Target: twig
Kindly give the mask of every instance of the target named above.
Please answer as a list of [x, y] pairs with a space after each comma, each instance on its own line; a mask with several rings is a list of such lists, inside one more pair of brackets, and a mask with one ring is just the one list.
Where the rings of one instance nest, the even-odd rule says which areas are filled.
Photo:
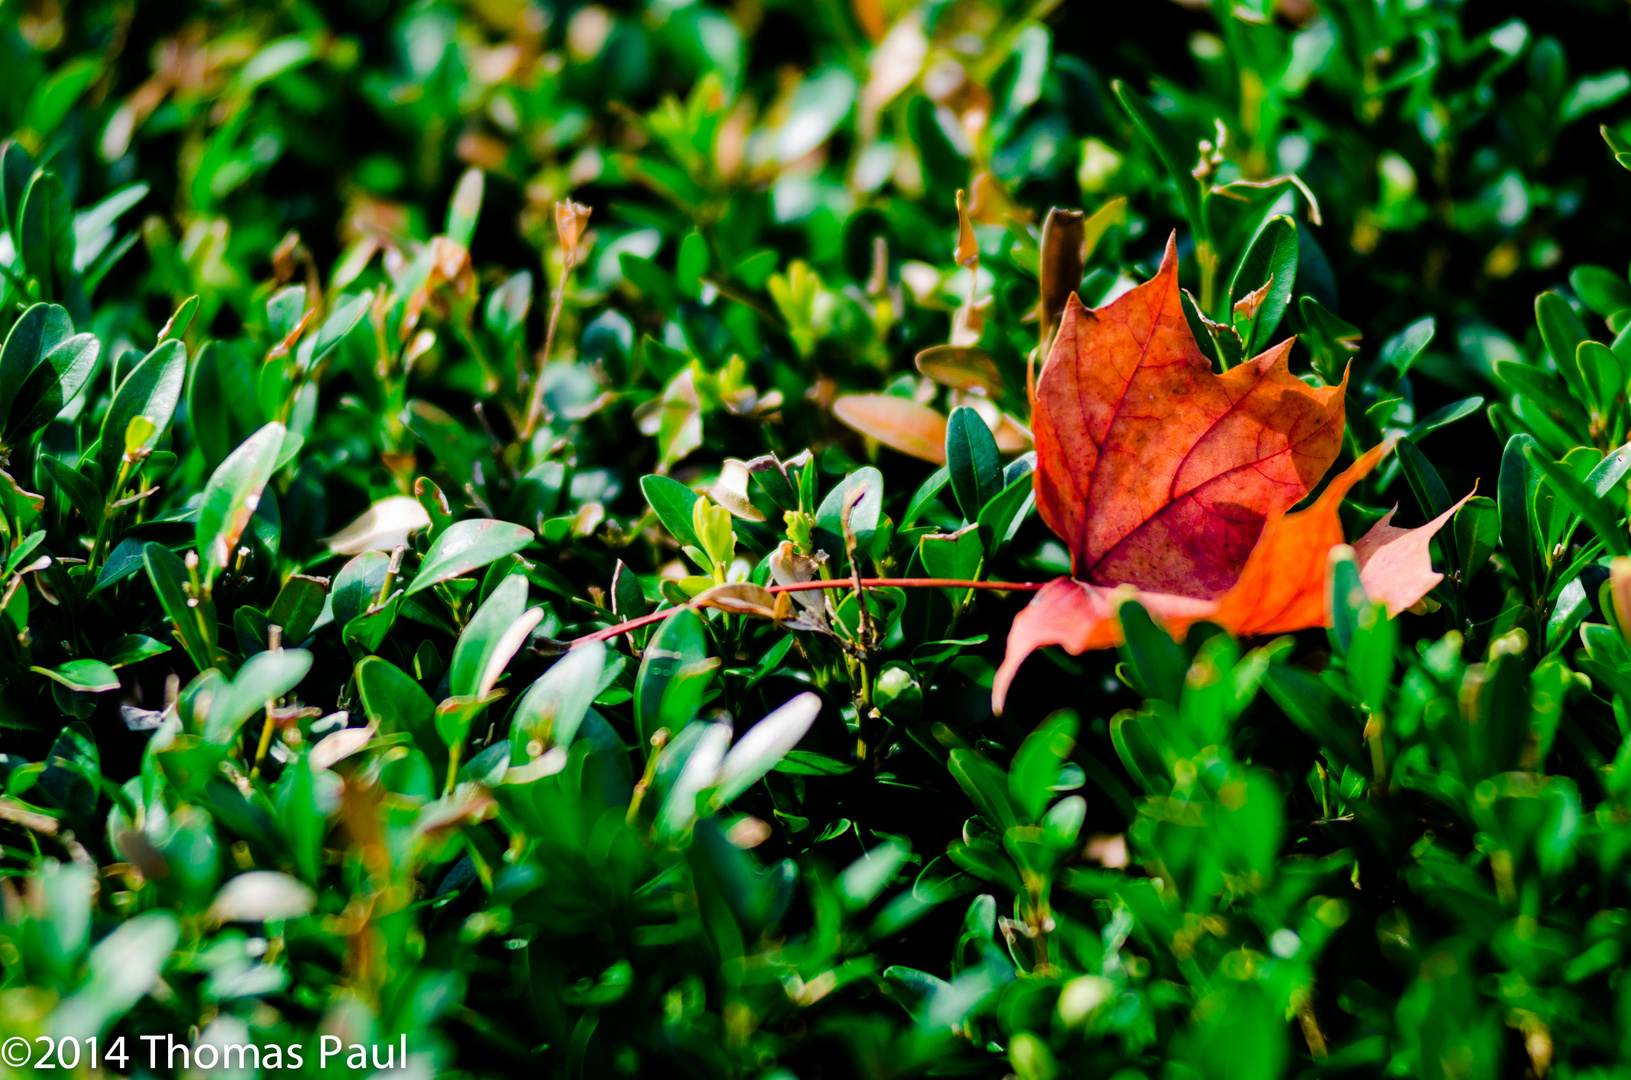
[[[849, 577], [841, 579], [816, 580], [769, 586], [767, 592], [774, 594], [826, 589], [935, 587], [1006, 592], [1034, 592], [1042, 589], [1045, 583], [985, 581], [935, 578], [864, 578]], [[664, 620], [687, 607], [679, 606], [650, 613], [572, 640], [567, 648], [573, 648], [596, 641], [605, 641]]]
[[537, 372], [535, 376], [527, 413], [523, 423], [521, 435], [523, 440], [530, 439], [541, 417], [545, 389], [544, 372], [549, 361], [559, 316], [563, 306], [566, 283], [572, 268], [572, 260], [564, 259], [551, 307], [544, 344], [539, 359]]

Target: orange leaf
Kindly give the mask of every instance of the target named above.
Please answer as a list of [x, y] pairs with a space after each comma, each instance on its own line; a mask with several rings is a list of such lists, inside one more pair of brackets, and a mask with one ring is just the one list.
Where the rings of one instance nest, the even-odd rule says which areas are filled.
[[838, 420], [857, 432], [903, 453], [940, 465], [945, 464], [946, 418], [932, 408], [907, 398], [884, 394], [862, 394], [841, 396], [832, 402], [832, 412]]
[[[1217, 611], [1206, 617], [1239, 636], [1281, 633], [1329, 623], [1325, 585], [1329, 549], [1345, 542], [1337, 509], [1350, 489], [1371, 470], [1392, 447], [1391, 441], [1372, 448], [1336, 477], [1310, 506], [1298, 512], [1270, 517], [1235, 586], [1218, 600]], [[1427, 555], [1424, 540], [1421, 554]]]
[[[1120, 645], [1123, 637], [1116, 611], [1124, 600], [1136, 599], [1164, 629], [1181, 640], [1196, 621], [1210, 621], [1240, 637], [1282, 633], [1330, 623], [1326, 583], [1329, 552], [1344, 542], [1338, 510], [1345, 495], [1391, 450], [1391, 441], [1372, 448], [1334, 479], [1309, 508], [1270, 517], [1235, 586], [1214, 601], [1128, 588], [1109, 589], [1065, 578], [1049, 583], [1015, 619], [993, 689], [994, 708], [1000, 712], [1007, 691], [1021, 663], [1032, 651], [1050, 645], [1059, 645], [1072, 654]], [[1362, 584], [1369, 600], [1386, 605], [1390, 618], [1417, 604], [1444, 576], [1432, 570], [1428, 543], [1471, 494], [1422, 527], [1404, 530], [1390, 525], [1391, 512], [1353, 546]]]
[[993, 685], [993, 710], [1000, 715], [1007, 692], [1024, 659], [1037, 650], [1054, 644], [1075, 656], [1087, 650], [1114, 647], [1122, 642], [1122, 630], [1116, 612], [1122, 602], [1136, 598], [1162, 626], [1187, 628], [1195, 622], [1210, 616], [1217, 606], [1214, 601], [1161, 593], [1142, 593], [1133, 587], [1107, 588], [1068, 578], [1060, 578], [1048, 583], [1014, 619], [1008, 635], [1004, 660], [995, 675]]
[[1394, 511], [1390, 511], [1370, 531], [1353, 545], [1362, 588], [1371, 601], [1385, 605], [1390, 618], [1412, 608], [1443, 579], [1443, 575], [1432, 570], [1429, 543], [1434, 535], [1477, 490], [1468, 495], [1427, 524], [1414, 529], [1400, 529], [1390, 524]]
[[1194, 340], [1181, 307], [1174, 238], [1155, 278], [1100, 309], [1088, 310], [1072, 295], [1037, 387], [1035, 414], [1037, 506], [1045, 522], [1069, 544], [1075, 578], [1098, 585], [1134, 584], [1144, 589], [1203, 599], [1220, 597], [1234, 585], [1269, 516], [1294, 506], [1313, 488], [1341, 450], [1344, 385], [1314, 389], [1288, 372], [1289, 340], [1221, 375], [1215, 374]]

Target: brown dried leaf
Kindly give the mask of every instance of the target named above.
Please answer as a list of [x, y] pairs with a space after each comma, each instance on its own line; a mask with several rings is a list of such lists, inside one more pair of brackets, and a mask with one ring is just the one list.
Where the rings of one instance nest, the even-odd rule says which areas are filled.
[[938, 383], [960, 391], [977, 393], [990, 397], [1000, 397], [1004, 391], [1001, 376], [992, 357], [986, 350], [972, 346], [937, 345], [919, 352], [915, 359], [916, 366], [922, 374]]
[[930, 407], [905, 398], [886, 394], [845, 395], [833, 401], [832, 412], [839, 421], [857, 432], [905, 454], [937, 464], [945, 464], [945, 448], [946, 418]]

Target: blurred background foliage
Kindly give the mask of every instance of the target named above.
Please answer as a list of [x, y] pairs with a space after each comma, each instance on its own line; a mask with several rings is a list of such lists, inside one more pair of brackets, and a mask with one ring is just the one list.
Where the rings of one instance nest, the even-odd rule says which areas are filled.
[[[130, 1074], [144, 1073], [145, 1033], [216, 1045], [408, 1041], [419, 1074], [1137, 1077], [1628, 1076], [1631, 662], [1626, 532], [1631, 206], [1630, 24], [1623, 4], [1336, 0], [1100, 3], [927, 0], [193, 4], [25, 2], [0, 6], [0, 268], [0, 541], [0, 968], [0, 1036], [126, 1039]], [[1179, 645], [1133, 613], [1119, 655], [1033, 658], [999, 718], [989, 688], [1017, 597], [903, 588], [793, 606], [747, 588], [857, 568], [889, 575], [1038, 580], [1069, 567], [1029, 504], [1027, 359], [1047, 333], [1050, 281], [1098, 305], [1151, 275], [1174, 228], [1203, 346], [1224, 367], [1270, 338], [1299, 333], [1294, 371], [1333, 384], [1350, 361], [1349, 448], [1405, 440], [1346, 509], [1361, 524], [1398, 502], [1415, 522], [1481, 484], [1441, 539], [1433, 611], [1393, 622], [1335, 592], [1335, 627], [1263, 644], [1198, 632]], [[1261, 282], [1261, 236], [1295, 239], [1272, 255], [1284, 320], [1238, 334], [1233, 305]], [[563, 654], [562, 644], [651, 611], [683, 608], [661, 625]]]

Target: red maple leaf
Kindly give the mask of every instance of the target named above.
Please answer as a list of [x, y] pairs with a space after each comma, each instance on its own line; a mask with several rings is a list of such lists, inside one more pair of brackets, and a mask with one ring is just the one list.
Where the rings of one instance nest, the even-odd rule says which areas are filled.
[[[1286, 513], [1312, 491], [1341, 451], [1345, 382], [1334, 387], [1313, 388], [1288, 371], [1289, 339], [1219, 376], [1200, 352], [1181, 307], [1174, 238], [1155, 277], [1102, 308], [1088, 310], [1072, 295], [1037, 386], [1034, 419], [1037, 450], [1036, 499], [1041, 518], [1070, 546], [1073, 574], [1048, 584], [1015, 620], [993, 690], [998, 711], [1021, 662], [1035, 649], [1058, 644], [1073, 654], [1120, 643], [1116, 609], [1124, 598], [1135, 597], [1171, 632], [1180, 635], [1202, 618], [1240, 635], [1284, 632], [1327, 623], [1325, 579], [1330, 549], [1344, 542], [1337, 510], [1344, 495], [1389, 451], [1390, 443], [1373, 448], [1335, 479], [1308, 509]], [[1363, 587], [1393, 615], [1416, 604], [1442, 577], [1432, 571], [1427, 543], [1456, 508], [1417, 530], [1396, 529], [1385, 518], [1354, 546]]]

